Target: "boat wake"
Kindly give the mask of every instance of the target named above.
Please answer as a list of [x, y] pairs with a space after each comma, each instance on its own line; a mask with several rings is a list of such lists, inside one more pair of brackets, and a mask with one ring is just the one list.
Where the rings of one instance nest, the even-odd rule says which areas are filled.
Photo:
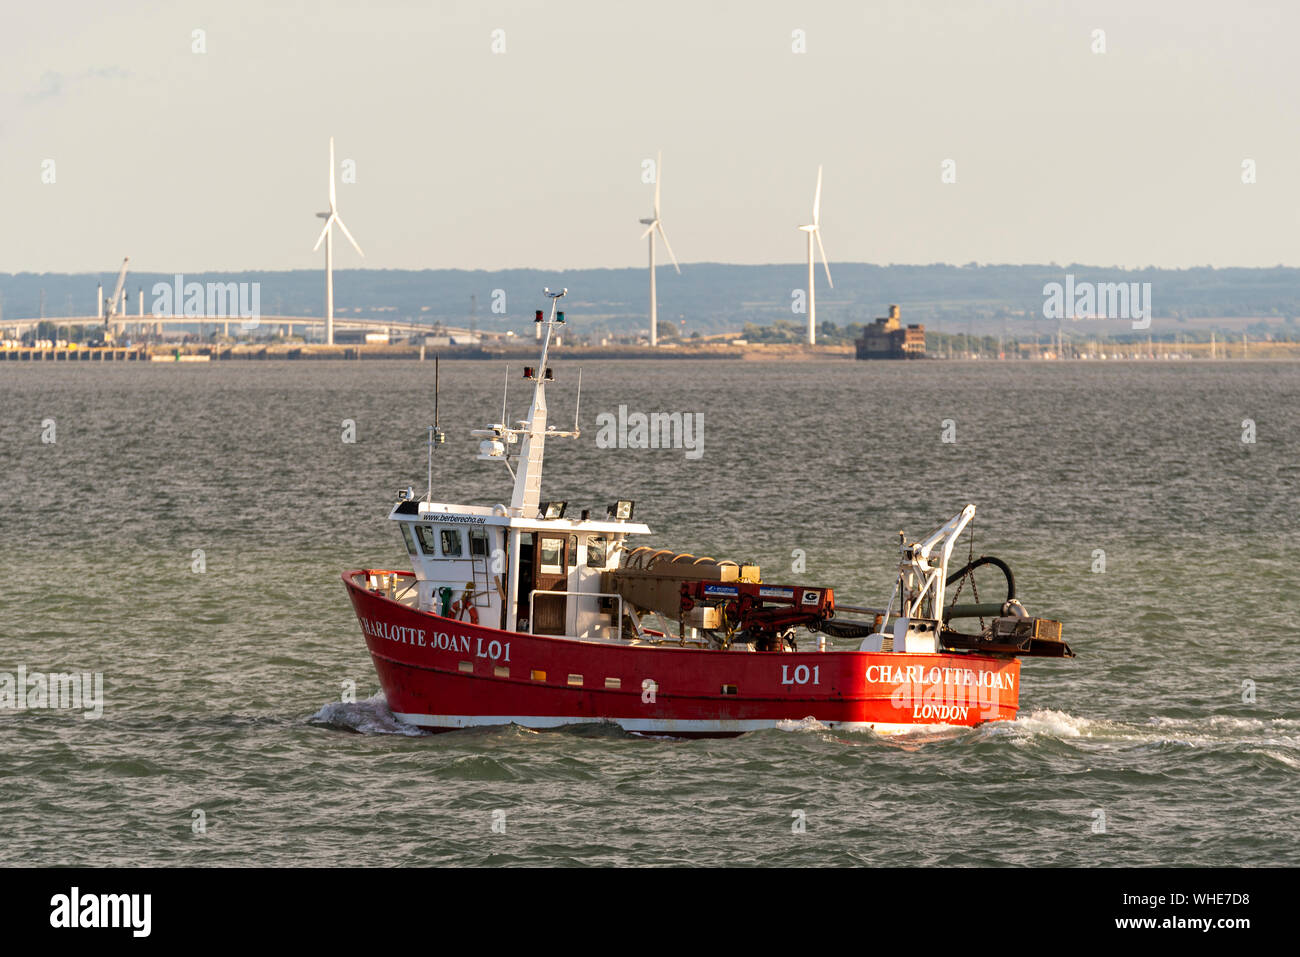
[[821, 722], [814, 717], [810, 715], [800, 719], [787, 719], [779, 721], [775, 724], [776, 731], [804, 733], [811, 732], [827, 732], [831, 727]]
[[370, 735], [382, 735], [389, 734], [424, 737], [431, 733], [399, 721], [389, 708], [385, 697], [382, 692], [370, 698], [355, 702], [329, 702], [307, 720], [310, 724]]
[[[916, 750], [921, 746], [932, 743], [949, 741], [972, 733], [972, 728], [958, 725], [940, 724], [919, 725], [905, 730], [893, 730], [886, 733], [868, 730], [838, 728], [824, 723], [810, 715], [800, 719], [787, 719], [776, 722], [774, 732], [818, 735], [826, 741], [844, 745], [882, 744], [907, 750]], [[758, 734], [769, 732], [752, 732]]]
[[888, 734], [835, 730], [812, 717], [778, 722], [777, 732], [815, 734], [844, 745], [871, 743], [914, 751], [934, 744], [961, 743], [966, 745], [997, 744], [1027, 747], [1055, 742], [1083, 750], [1102, 751], [1171, 746], [1226, 750], [1259, 755], [1293, 770], [1300, 770], [1300, 718], [1251, 718], [1217, 715], [1198, 718], [1151, 717], [1142, 722], [1089, 719], [1053, 709], [1033, 711], [1012, 721], [994, 721], [973, 728], [951, 725], [932, 725]]
[[1278, 758], [1277, 749], [1292, 753], [1288, 759], [1284, 753], [1278, 760], [1293, 767], [1300, 767], [1300, 719], [1278, 718], [1252, 718], [1215, 715], [1198, 718], [1150, 717], [1144, 723], [1089, 719], [1054, 710], [1038, 710], [1009, 722], [995, 722], [981, 726], [977, 733], [984, 739], [1008, 738], [1014, 743], [1027, 743], [1037, 739], [1047, 738], [1075, 744], [1117, 748], [1171, 744], [1202, 748], [1232, 746], [1248, 749], [1272, 749], [1265, 752]]
[[[777, 722], [775, 732], [821, 735], [846, 744], [860, 744], [862, 739], [912, 750], [932, 744], [964, 739], [969, 743], [1008, 743], [1019, 748], [1054, 741], [1089, 750], [1113, 750], [1171, 745], [1200, 748], [1226, 748], [1263, 756], [1293, 770], [1300, 770], [1300, 719], [1278, 718], [1249, 718], [1218, 715], [1199, 718], [1150, 717], [1143, 723], [1092, 719], [1045, 708], [1009, 721], [990, 722], [973, 729], [959, 726], [938, 725], [885, 735], [835, 730], [811, 716]], [[309, 724], [369, 735], [429, 736], [430, 732], [401, 722], [393, 715], [382, 692], [356, 703], [329, 702], [307, 720]], [[582, 737], [640, 737], [636, 732], [627, 732], [613, 724], [573, 725], [560, 730]], [[528, 729], [510, 726], [516, 733], [535, 735]]]

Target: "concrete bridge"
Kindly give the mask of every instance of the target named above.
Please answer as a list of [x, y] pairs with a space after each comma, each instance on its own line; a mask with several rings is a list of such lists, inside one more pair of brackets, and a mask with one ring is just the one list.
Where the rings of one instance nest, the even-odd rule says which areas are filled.
[[[220, 327], [223, 336], [254, 336], [283, 327], [290, 336], [296, 331], [318, 330], [323, 341], [325, 324], [324, 317], [263, 315], [256, 319], [245, 320], [238, 317], [213, 317], [140, 315], [115, 317], [111, 323], [115, 338], [121, 338], [124, 331], [138, 326], [143, 328], [143, 334], [162, 335], [165, 329], [184, 328], [188, 331], [201, 327], [210, 332]], [[472, 333], [467, 329], [406, 320], [389, 320], [334, 317], [333, 323], [336, 330], [359, 330], [401, 335], [434, 334], [456, 336], [480, 335], [486, 338], [499, 338], [495, 333]], [[17, 339], [26, 333], [34, 331], [41, 322], [48, 322], [59, 328], [73, 326], [84, 327], [103, 326], [104, 319], [94, 316], [0, 319], [0, 338]]]

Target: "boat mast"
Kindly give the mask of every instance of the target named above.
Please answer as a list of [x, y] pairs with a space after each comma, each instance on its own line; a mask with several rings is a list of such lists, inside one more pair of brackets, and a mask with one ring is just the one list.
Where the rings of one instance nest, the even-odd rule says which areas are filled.
[[522, 439], [510, 509], [512, 515], [519, 517], [531, 517], [539, 507], [545, 442], [547, 436], [564, 437], [576, 436], [576, 432], [559, 432], [547, 426], [547, 409], [545, 389], [548, 373], [546, 362], [553, 328], [558, 323], [564, 323], [563, 313], [557, 313], [558, 300], [567, 293], [567, 288], [554, 293], [547, 288], [544, 293], [551, 299], [550, 318], [544, 320], [542, 311], [538, 310], [535, 321], [545, 325], [539, 366], [533, 372], [534, 394], [528, 418], [521, 423], [522, 428], [518, 432]]
[[[505, 422], [490, 430], [481, 430], [476, 434], [493, 435], [497, 438], [484, 443], [493, 448], [486, 456], [509, 462], [501, 438], [513, 442], [522, 437], [509, 514], [515, 518], [534, 518], [539, 510], [541, 478], [546, 437], [578, 437], [577, 424], [573, 432], [560, 432], [547, 425], [547, 408], [545, 396], [545, 384], [548, 378], [547, 359], [552, 330], [556, 324], [564, 322], [564, 314], [557, 311], [558, 300], [567, 293], [567, 288], [555, 294], [547, 288], [544, 293], [551, 299], [550, 318], [544, 319], [541, 309], [536, 312], [535, 322], [546, 325], [539, 365], [536, 369], [525, 368], [525, 376], [534, 380], [534, 395], [528, 418], [520, 423], [521, 429], [508, 429]], [[521, 529], [511, 522], [508, 532], [508, 558], [506, 601], [506, 630], [513, 631], [518, 627], [518, 617]]]
[[[557, 311], [558, 300], [568, 293], [566, 288], [554, 293], [547, 288], [543, 291], [551, 300], [550, 318], [544, 318], [543, 310], [536, 310], [535, 318], [542, 346], [538, 367], [525, 366], [524, 378], [533, 380], [534, 394], [528, 417], [518, 421], [518, 428], [510, 428], [504, 420], [506, 412], [504, 393], [503, 400], [502, 421], [483, 429], [472, 430], [471, 434], [485, 440], [480, 443], [478, 459], [482, 461], [502, 461], [514, 477], [514, 487], [508, 513], [515, 518], [535, 519], [540, 502], [540, 491], [545, 442], [547, 438], [580, 438], [576, 417], [574, 431], [559, 431], [547, 424], [546, 381], [554, 379], [546, 365], [553, 327], [565, 323], [564, 313]], [[519, 446], [517, 470], [510, 467], [511, 446]], [[545, 337], [540, 334], [545, 325]]]

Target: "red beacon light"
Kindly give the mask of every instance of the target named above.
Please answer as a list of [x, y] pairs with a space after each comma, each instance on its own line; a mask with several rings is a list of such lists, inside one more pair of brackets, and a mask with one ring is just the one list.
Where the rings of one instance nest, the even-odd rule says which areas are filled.
[[540, 323], [544, 321], [543, 316], [543, 311], [539, 309], [535, 311], [535, 322]]
[[526, 379], [533, 379], [535, 376], [535, 371], [534, 367], [530, 366], [524, 366], [523, 377]]

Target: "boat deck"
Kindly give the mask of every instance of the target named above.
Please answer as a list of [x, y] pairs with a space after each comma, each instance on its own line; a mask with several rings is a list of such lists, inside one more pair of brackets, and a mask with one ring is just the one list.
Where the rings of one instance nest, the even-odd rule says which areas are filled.
[[[366, 569], [356, 574], [353, 579], [355, 584], [413, 611], [434, 618], [454, 621], [459, 619], [444, 616], [432, 610], [419, 608], [418, 578], [414, 573], [396, 570]], [[689, 637], [683, 640], [664, 631], [641, 628], [641, 635], [629, 637], [594, 635], [555, 635], [524, 632], [541, 637], [551, 637], [594, 644], [627, 647], [650, 646], [667, 646], [706, 649], [713, 647], [706, 641]], [[738, 644], [729, 649], [738, 652], [753, 652], [753, 646]]]

